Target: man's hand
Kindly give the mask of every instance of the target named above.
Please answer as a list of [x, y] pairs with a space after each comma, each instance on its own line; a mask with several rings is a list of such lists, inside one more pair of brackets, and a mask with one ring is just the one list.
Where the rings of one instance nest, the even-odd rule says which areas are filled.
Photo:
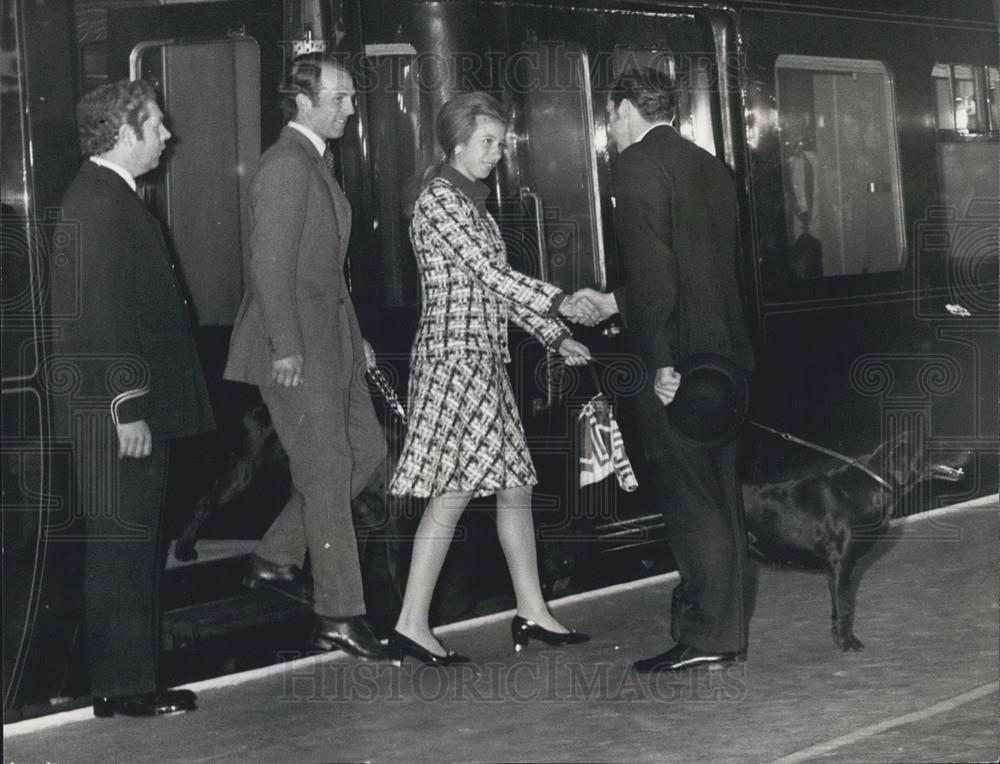
[[304, 359], [300, 354], [272, 361], [272, 380], [278, 384], [287, 387], [297, 387], [303, 382], [303, 373]]
[[654, 382], [654, 393], [663, 405], [667, 405], [671, 403], [675, 396], [681, 381], [681, 375], [675, 371], [674, 367], [663, 367], [656, 370]]
[[363, 344], [365, 353], [367, 369], [371, 369], [376, 367], [377, 363], [376, 355], [372, 347], [368, 341], [363, 339]]
[[119, 443], [119, 457], [140, 458], [147, 457], [151, 454], [152, 446], [152, 438], [150, 428], [145, 420], [138, 421], [122, 424], [116, 426]]
[[590, 305], [597, 314], [599, 322], [605, 320], [619, 312], [616, 298], [614, 292], [604, 293], [588, 288], [583, 288], [574, 293], [571, 299], [577, 303], [586, 303]]
[[560, 315], [574, 322], [589, 326], [593, 326], [601, 320], [599, 310], [590, 300], [573, 295], [564, 299], [560, 305], [559, 310]]
[[561, 342], [557, 350], [563, 358], [566, 365], [573, 366], [583, 365], [587, 363], [591, 360], [591, 355], [589, 349], [583, 344], [572, 338], [568, 337]]

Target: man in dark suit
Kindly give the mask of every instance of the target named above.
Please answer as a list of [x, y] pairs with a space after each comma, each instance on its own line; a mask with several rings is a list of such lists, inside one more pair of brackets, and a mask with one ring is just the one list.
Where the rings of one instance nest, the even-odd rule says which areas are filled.
[[295, 60], [282, 87], [287, 124], [276, 143], [263, 154], [251, 184], [246, 211], [245, 293], [233, 330], [225, 378], [257, 385], [290, 461], [294, 495], [258, 545], [245, 581], [248, 586], [269, 585], [305, 600], [311, 598], [300, 568], [308, 549], [313, 581], [311, 597], [317, 618], [314, 646], [324, 650], [339, 648], [366, 659], [387, 657], [367, 621], [351, 502], [386, 458], [386, 445], [365, 381], [366, 366], [374, 365], [374, 355], [361, 334], [343, 270], [350, 232], [351, 209], [332, 172], [326, 141], [341, 137], [353, 109], [354, 87], [349, 72], [332, 61], [308, 57]]
[[754, 366], [737, 284], [738, 225], [736, 191], [730, 172], [723, 163], [679, 134], [672, 125], [677, 103], [672, 80], [658, 70], [643, 68], [624, 72], [611, 90], [607, 104], [610, 134], [620, 153], [613, 168], [615, 195], [615, 227], [626, 272], [623, 286], [609, 294], [590, 293], [605, 317], [620, 310], [631, 350], [643, 361], [651, 375], [635, 401], [644, 449], [664, 515], [668, 539], [681, 575], [673, 596], [671, 629], [676, 645], [660, 655], [636, 662], [639, 671], [672, 670], [733, 660], [746, 650], [746, 618], [743, 611], [743, 581], [747, 546], [734, 443], [694, 442], [672, 426], [667, 409], [681, 385], [677, 367], [694, 355], [709, 354], [726, 358], [748, 374]]
[[88, 660], [95, 715], [151, 716], [194, 709], [195, 694], [185, 690], [166, 691], [158, 685], [159, 623], [158, 593], [164, 561], [160, 542], [170, 441], [213, 429], [214, 421], [192, 335], [189, 312], [158, 222], [137, 195], [135, 178], [156, 167], [169, 135], [153, 89], [145, 82], [121, 80], [101, 87], [82, 97], [77, 110], [81, 149], [88, 159], [64, 195], [50, 269], [50, 306], [54, 332], [47, 374], [58, 422], [72, 443], [77, 492], [75, 507], [86, 520], [84, 586]]

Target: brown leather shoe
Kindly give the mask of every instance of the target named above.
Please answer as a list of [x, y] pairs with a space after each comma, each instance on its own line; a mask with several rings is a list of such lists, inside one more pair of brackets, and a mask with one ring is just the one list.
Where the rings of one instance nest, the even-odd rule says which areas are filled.
[[250, 589], [254, 589], [263, 586], [276, 591], [304, 604], [311, 604], [313, 597], [311, 581], [297, 565], [279, 565], [263, 558], [256, 554], [252, 554], [248, 562], [248, 567], [243, 579], [243, 586]]
[[373, 660], [390, 659], [389, 649], [378, 640], [365, 616], [356, 616], [345, 618], [334, 618], [317, 615], [317, 621], [313, 639], [314, 648], [324, 651], [331, 651], [339, 648], [352, 655]]

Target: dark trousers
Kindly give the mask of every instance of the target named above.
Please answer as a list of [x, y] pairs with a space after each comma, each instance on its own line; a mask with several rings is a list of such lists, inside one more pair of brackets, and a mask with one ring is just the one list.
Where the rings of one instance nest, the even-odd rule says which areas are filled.
[[374, 471], [384, 464], [387, 448], [361, 370], [346, 384], [317, 380], [314, 387], [308, 383], [296, 388], [272, 384], [261, 388], [262, 397], [269, 409], [276, 432], [289, 458], [293, 489], [292, 497], [265, 535], [255, 553], [280, 565], [302, 565], [308, 548], [314, 585], [314, 610], [318, 615], [343, 617], [365, 614], [361, 569], [350, 501], [362, 490]]
[[85, 516], [84, 587], [88, 661], [92, 696], [119, 696], [151, 692], [156, 689], [160, 638], [159, 590], [165, 560], [161, 546], [169, 444], [155, 438], [151, 456], [139, 459], [117, 458], [118, 440], [112, 431], [103, 438], [73, 444], [78, 502]]
[[736, 467], [737, 443], [718, 448], [695, 445], [683, 439], [667, 426], [666, 454], [651, 463], [657, 497], [662, 506], [668, 540], [680, 573], [680, 582], [673, 592], [671, 634], [675, 640], [708, 651], [734, 652], [744, 650], [747, 643], [747, 617], [744, 611], [744, 592], [748, 549], [741, 490]]

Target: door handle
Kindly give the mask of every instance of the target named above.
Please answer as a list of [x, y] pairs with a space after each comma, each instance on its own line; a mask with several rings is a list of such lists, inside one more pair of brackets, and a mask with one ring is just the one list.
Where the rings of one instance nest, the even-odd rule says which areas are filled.
[[[522, 202], [530, 201], [534, 208], [535, 230], [538, 250], [539, 274], [541, 280], [548, 282], [549, 272], [543, 218], [543, 206], [541, 196], [526, 185], [519, 188], [519, 195]], [[553, 351], [547, 350], [545, 358], [545, 397], [543, 406], [534, 406], [536, 411], [542, 408], [549, 409], [554, 403], [554, 376]]]
[[534, 208], [535, 228], [538, 249], [539, 267], [540, 280], [549, 281], [549, 272], [546, 242], [544, 233], [543, 210], [543, 204], [540, 194], [526, 186], [522, 186], [519, 192], [522, 202], [529, 200]]

